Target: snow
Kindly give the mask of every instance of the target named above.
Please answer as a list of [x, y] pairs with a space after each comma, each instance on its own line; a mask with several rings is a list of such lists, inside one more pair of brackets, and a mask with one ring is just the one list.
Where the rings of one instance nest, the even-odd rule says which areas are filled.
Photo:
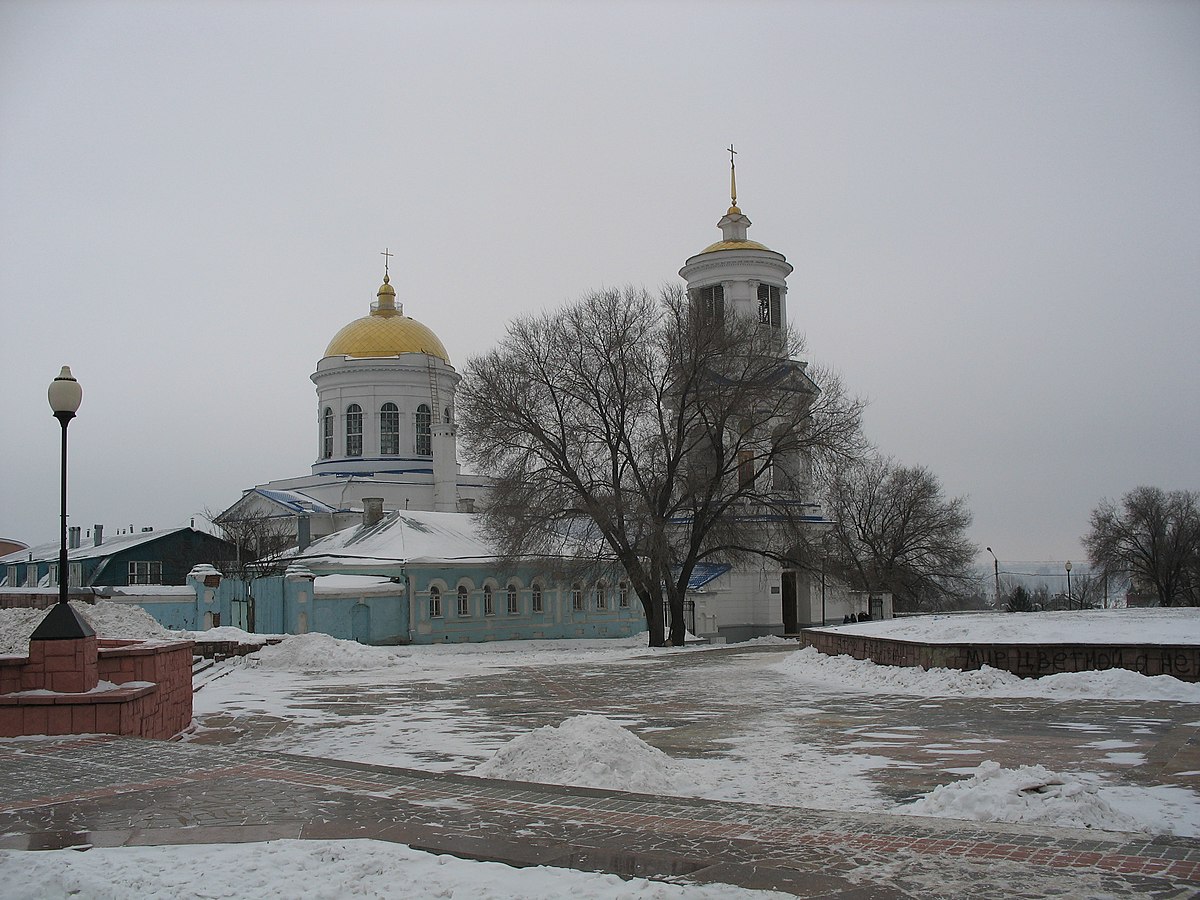
[[295, 900], [328, 900], [347, 896], [417, 900], [460, 897], [475, 900], [500, 900], [504, 898], [600, 900], [623, 898], [630, 900], [767, 900], [791, 895], [744, 889], [725, 884], [687, 886], [542, 866], [516, 869], [499, 863], [470, 861], [411, 849], [404, 845], [368, 840], [280, 840], [245, 844], [208, 844], [45, 851], [0, 851], [0, 874], [8, 900], [53, 900], [81, 896], [98, 900], [198, 900], [204, 898], [285, 897]]
[[[71, 601], [71, 606], [89, 623], [99, 638], [116, 639], [168, 639], [179, 638], [180, 634], [164, 628], [139, 606], [99, 600], [94, 605]], [[48, 613], [47, 609], [12, 608], [0, 610], [0, 654], [27, 655], [30, 636]]]
[[404, 590], [402, 586], [390, 578], [380, 576], [335, 574], [319, 576], [314, 580], [314, 593], [319, 595], [352, 593], [353, 594], [381, 594], [398, 595]]
[[821, 630], [837, 633], [933, 643], [990, 643], [1169, 644], [1200, 644], [1200, 608], [1158, 608], [1020, 613], [989, 613], [917, 616], [830, 627]]
[[266, 669], [315, 673], [332, 673], [370, 670], [397, 664], [401, 661], [390, 648], [368, 646], [352, 641], [338, 639], [322, 633], [314, 632], [288, 637], [278, 644], [267, 646], [258, 652], [250, 664]]
[[225, 641], [238, 643], [259, 645], [264, 644], [270, 639], [288, 637], [284, 635], [276, 635], [261, 633], [250, 633], [234, 626], [218, 626], [206, 630], [194, 631], [185, 631], [178, 633], [187, 639], [201, 641]]
[[491, 759], [475, 768], [472, 774], [485, 777], [639, 792], [684, 795], [696, 792], [682, 766], [665, 753], [651, 746], [615, 722], [601, 715], [579, 715], [567, 719], [559, 726], [545, 726], [522, 735], [501, 748]]
[[1034, 697], [1050, 699], [1099, 699], [1158, 700], [1200, 703], [1200, 684], [1183, 682], [1170, 676], [1146, 676], [1124, 669], [1057, 674], [1035, 679], [1023, 679], [1013, 674], [987, 666], [975, 671], [962, 671], [954, 669], [884, 666], [846, 656], [829, 657], [810, 647], [792, 653], [774, 669], [796, 680], [838, 686], [846, 690], [875, 694], [888, 693], [905, 695], [949, 697]]

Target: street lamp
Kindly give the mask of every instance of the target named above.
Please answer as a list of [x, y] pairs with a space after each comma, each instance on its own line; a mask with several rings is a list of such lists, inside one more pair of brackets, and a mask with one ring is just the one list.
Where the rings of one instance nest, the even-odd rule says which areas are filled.
[[1065, 565], [1068, 593], [1068, 609], [1073, 609], [1073, 600], [1071, 588], [1071, 576], [1070, 576], [1072, 565], [1070, 561], [1066, 561]]
[[61, 423], [61, 525], [59, 563], [58, 567], [59, 601], [34, 632], [32, 639], [64, 639], [88, 637], [94, 634], [93, 630], [68, 604], [69, 573], [67, 543], [67, 427], [80, 405], [82, 397], [82, 389], [67, 366], [63, 366], [60, 373], [50, 384], [47, 395], [54, 416]]
[[995, 590], [995, 607], [998, 612], [1000, 609], [1000, 584], [998, 568], [998, 559], [990, 546], [985, 549], [993, 556], [994, 564]]

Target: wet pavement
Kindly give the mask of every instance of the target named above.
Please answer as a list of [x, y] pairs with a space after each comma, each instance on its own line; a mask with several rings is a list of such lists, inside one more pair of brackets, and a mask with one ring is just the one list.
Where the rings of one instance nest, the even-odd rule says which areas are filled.
[[[804, 897], [873, 898], [1200, 897], [1200, 840], [891, 815], [872, 810], [918, 796], [985, 758], [1010, 766], [1039, 762], [1053, 770], [1106, 772], [1126, 783], [1195, 785], [1200, 766], [1196, 707], [1175, 703], [971, 699], [852, 694], [788, 681], [770, 668], [782, 650], [731, 649], [611, 663], [481, 669], [473, 677], [379, 680], [379, 672], [316, 677], [278, 674], [278, 696], [265, 705], [227, 690], [220, 709], [200, 717], [206, 727], [183, 744], [111, 738], [0, 741], [0, 849], [260, 841], [278, 838], [371, 838], [464, 857], [524, 865], [546, 864], [696, 883], [716, 882], [780, 890]], [[661, 797], [473, 778], [462, 774], [514, 735], [584, 712], [609, 714], [676, 758], [722, 759], [753, 773], [741, 802]], [[761, 759], [762, 746], [781, 747], [780, 736], [823, 753], [882, 754], [889, 765], [862, 773], [871, 788], [858, 805], [844, 802], [834, 811], [805, 808], [824, 796], [806, 756]], [[246, 691], [276, 690], [258, 674]], [[239, 672], [229, 669], [222, 684], [235, 685]]]
[[419, 849], [522, 866], [543, 864], [692, 883], [728, 883], [783, 891], [803, 897], [851, 898], [1192, 897], [1200, 890], [1200, 841], [1033, 827], [994, 826], [896, 816], [828, 812], [528, 784], [190, 744], [100, 737], [4, 743], [0, 750], [0, 849], [18, 850], [259, 841], [283, 838], [367, 838], [404, 843]]

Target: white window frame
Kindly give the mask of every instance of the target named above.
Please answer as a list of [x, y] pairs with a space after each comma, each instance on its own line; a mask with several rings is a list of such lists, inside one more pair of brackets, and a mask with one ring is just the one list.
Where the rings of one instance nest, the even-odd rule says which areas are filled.
[[441, 593], [439, 588], [435, 586], [431, 586], [429, 590], [429, 599], [428, 610], [430, 618], [442, 618], [442, 606]]
[[470, 605], [470, 590], [464, 585], [460, 585], [457, 589], [456, 593], [457, 603], [457, 613], [460, 618], [467, 618], [471, 616]]
[[531, 587], [531, 612], [536, 613], [544, 613], [544, 608], [543, 590], [540, 584], [534, 583]]
[[127, 585], [162, 585], [162, 561], [132, 560], [128, 562], [127, 577]]

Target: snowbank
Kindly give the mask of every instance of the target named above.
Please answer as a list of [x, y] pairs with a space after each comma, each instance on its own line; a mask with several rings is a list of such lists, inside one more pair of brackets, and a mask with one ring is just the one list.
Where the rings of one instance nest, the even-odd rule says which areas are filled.
[[567, 719], [559, 726], [545, 726], [518, 737], [499, 749], [491, 759], [476, 767], [471, 774], [487, 777], [648, 793], [693, 794], [695, 789], [679, 764], [666, 754], [646, 743], [615, 722], [601, 715], [579, 715]]
[[1043, 612], [1033, 613], [990, 613], [916, 616], [824, 628], [830, 632], [933, 643], [1007, 643], [1154, 644], [1200, 644], [1200, 608], [1174, 608], [1161, 608]]
[[972, 776], [962, 781], [938, 787], [915, 802], [895, 811], [907, 815], [938, 816], [989, 822], [1020, 823], [1126, 831], [1140, 831], [1138, 822], [1119, 813], [1100, 797], [1095, 778], [1052, 772], [1040, 765], [1006, 769], [993, 761], [984, 761]]
[[259, 668], [319, 674], [369, 670], [396, 664], [400, 660], [392, 649], [364, 645], [353, 641], [337, 639], [323, 633], [313, 632], [308, 634], [287, 636], [281, 643], [265, 647], [248, 663]]
[[848, 656], [829, 657], [810, 647], [796, 651], [774, 666], [775, 670], [794, 678], [869, 693], [923, 696], [1004, 697], [1035, 697], [1058, 700], [1079, 699], [1157, 700], [1200, 703], [1200, 684], [1190, 684], [1168, 676], [1147, 676], [1121, 669], [1052, 675], [1037, 679], [1023, 679], [1013, 674], [989, 667], [974, 671], [935, 668], [926, 670], [916, 667], [879, 666], [868, 660], [856, 660]]
[[420, 851], [399, 844], [367, 840], [282, 840], [256, 843], [107, 848], [47, 851], [0, 851], [0, 872], [9, 900], [40, 900], [47, 897], [142, 898], [284, 897], [294, 900], [322, 900], [333, 897], [402, 897], [417, 900], [454, 897], [499, 900], [505, 898], [596, 900], [671, 900], [685, 897], [694, 900], [766, 900], [786, 895], [744, 889], [725, 884], [679, 885], [540, 866], [516, 868], [498, 863], [469, 861]]
[[[162, 639], [181, 638], [183, 634], [165, 629], [139, 606], [99, 600], [94, 604], [71, 602], [72, 608], [82, 615], [100, 638], [117, 639]], [[12, 654], [25, 655], [28, 651], [29, 637], [47, 614], [47, 609], [0, 609], [0, 654]]]

